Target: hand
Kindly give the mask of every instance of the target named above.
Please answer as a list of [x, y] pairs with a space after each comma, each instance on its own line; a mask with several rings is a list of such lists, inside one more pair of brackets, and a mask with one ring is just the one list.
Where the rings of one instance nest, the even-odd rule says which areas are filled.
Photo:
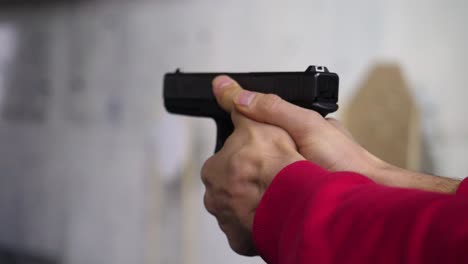
[[228, 88], [218, 92], [218, 102], [226, 109], [233, 109], [254, 120], [280, 127], [287, 131], [295, 142], [299, 151], [305, 158], [330, 171], [351, 171], [359, 173], [368, 177], [376, 182], [384, 185], [396, 187], [413, 188], [430, 191], [449, 193], [455, 192], [460, 182], [452, 179], [408, 171], [389, 164], [376, 157], [357, 144], [349, 133], [337, 120], [329, 118], [324, 120], [317, 112], [299, 107], [283, 100], [276, 95], [256, 93], [242, 89], [237, 83], [226, 76], [222, 76], [225, 83], [231, 82]]
[[218, 94], [217, 98], [222, 107], [229, 110], [233, 109], [258, 122], [271, 124], [282, 128], [288, 132], [295, 142], [299, 151], [305, 158], [330, 171], [352, 171], [367, 175], [377, 167], [385, 166], [385, 163], [371, 154], [355, 142], [351, 136], [337, 120], [333, 119], [325, 119], [321, 116], [317, 112], [296, 106], [285, 101], [276, 95], [256, 93], [242, 89], [235, 81], [226, 76], [217, 77], [231, 83], [227, 88], [217, 92]]
[[[263, 194], [275, 175], [283, 168], [296, 161], [305, 159], [297, 151], [295, 143], [283, 129], [271, 125], [259, 123], [247, 118], [231, 108], [226, 110], [230, 112], [235, 129], [233, 133], [226, 141], [222, 149], [206, 161], [201, 172], [203, 182], [206, 187], [204, 202], [206, 209], [215, 216], [221, 229], [226, 235], [232, 249], [236, 252], [243, 255], [256, 255], [251, 235], [255, 211]], [[223, 84], [222, 79], [214, 79], [215, 95], [221, 95], [220, 88]], [[222, 97], [217, 97], [220, 101]]]

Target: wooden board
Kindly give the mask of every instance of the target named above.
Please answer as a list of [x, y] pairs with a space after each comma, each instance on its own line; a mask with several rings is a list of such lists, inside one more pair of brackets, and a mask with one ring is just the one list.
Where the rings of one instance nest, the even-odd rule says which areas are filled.
[[416, 104], [411, 95], [409, 87], [402, 74], [402, 72], [398, 65], [388, 64], [378, 64], [371, 68], [367, 78], [363, 81], [349, 105], [345, 107], [344, 116], [344, 123], [356, 140], [365, 148], [375, 155], [384, 160], [399, 167], [415, 170], [420, 170], [421, 150], [420, 113]]

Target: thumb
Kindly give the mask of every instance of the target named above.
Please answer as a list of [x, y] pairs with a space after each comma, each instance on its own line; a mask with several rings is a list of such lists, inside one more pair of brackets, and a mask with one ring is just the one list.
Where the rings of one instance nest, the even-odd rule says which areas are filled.
[[218, 103], [224, 110], [231, 114], [231, 119], [233, 123], [234, 127], [238, 128], [244, 126], [251, 126], [256, 122], [244, 116], [237, 111], [234, 106], [234, 98], [236, 98], [240, 92], [244, 90], [236, 81], [229, 77], [225, 75], [220, 75], [213, 79], [212, 86], [213, 84], [213, 92]]
[[265, 94], [253, 92], [245, 90], [240, 90], [236, 95], [233, 101], [237, 111], [250, 118], [259, 122], [266, 123], [280, 127], [287, 131], [296, 141], [312, 132], [316, 129], [320, 129], [328, 124], [323, 117], [318, 113], [314, 111], [299, 107], [284, 100], [278, 96], [273, 94]]
[[231, 113], [233, 109], [233, 98], [235, 98], [239, 92], [243, 90], [241, 86], [237, 82], [231, 78], [225, 75], [220, 75], [213, 79], [212, 84], [213, 88], [213, 92], [218, 103], [220, 107], [229, 113]]

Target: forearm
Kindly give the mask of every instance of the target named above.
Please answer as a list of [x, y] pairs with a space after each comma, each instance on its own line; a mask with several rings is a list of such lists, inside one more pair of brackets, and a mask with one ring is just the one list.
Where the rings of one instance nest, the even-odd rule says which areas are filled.
[[[267, 262], [272, 264], [317, 262], [326, 263], [466, 263], [468, 256], [466, 249], [468, 241], [468, 229], [465, 224], [468, 219], [468, 211], [464, 210], [468, 204], [465, 196], [468, 192], [452, 195], [383, 186], [355, 173], [343, 172], [328, 172], [315, 165], [305, 162], [299, 162], [289, 166], [279, 173], [266, 192], [256, 212], [253, 236], [258, 251]], [[427, 185], [418, 184], [419, 187], [430, 188], [435, 185], [431, 182]], [[419, 175], [410, 175], [411, 179]]]
[[454, 179], [415, 172], [407, 170], [388, 164], [381, 163], [381, 165], [372, 170], [371, 170], [364, 174], [377, 183], [392, 187], [409, 188], [422, 190], [443, 193], [455, 193], [461, 181]]

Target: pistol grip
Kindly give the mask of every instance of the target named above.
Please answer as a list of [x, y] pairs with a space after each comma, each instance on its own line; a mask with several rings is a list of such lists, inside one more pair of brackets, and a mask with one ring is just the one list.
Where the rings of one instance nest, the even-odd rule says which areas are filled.
[[219, 151], [223, 146], [227, 138], [233, 133], [234, 129], [231, 119], [217, 119], [215, 120], [217, 127], [217, 137], [216, 142], [215, 153]]

